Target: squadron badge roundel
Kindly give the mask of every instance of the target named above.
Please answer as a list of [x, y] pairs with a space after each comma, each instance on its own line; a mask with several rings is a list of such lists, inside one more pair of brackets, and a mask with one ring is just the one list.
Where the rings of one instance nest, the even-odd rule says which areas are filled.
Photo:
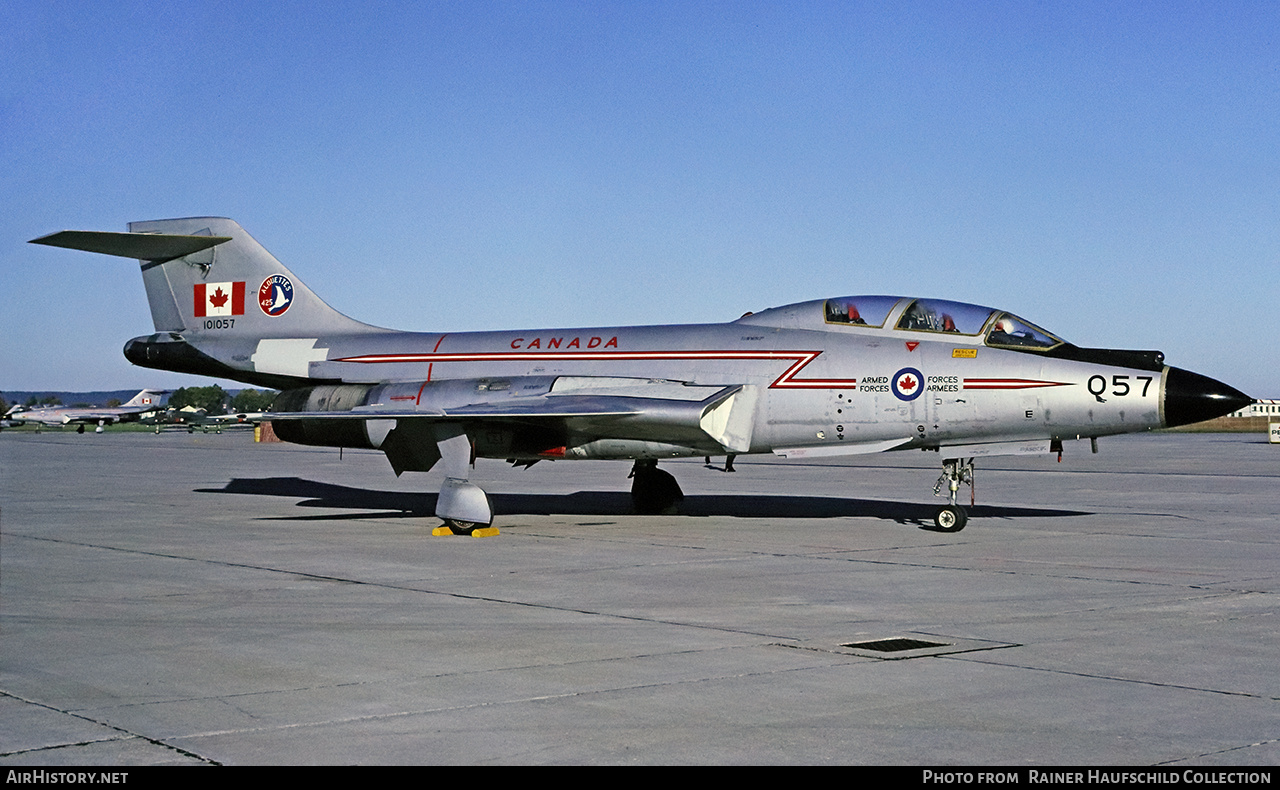
[[904, 401], [911, 401], [916, 399], [924, 389], [921, 372], [913, 368], [904, 368], [894, 375], [891, 386], [896, 397]]
[[258, 303], [261, 309], [266, 315], [276, 317], [283, 315], [289, 308], [293, 302], [294, 288], [289, 278], [284, 275], [276, 274], [265, 279], [260, 286], [258, 293]]

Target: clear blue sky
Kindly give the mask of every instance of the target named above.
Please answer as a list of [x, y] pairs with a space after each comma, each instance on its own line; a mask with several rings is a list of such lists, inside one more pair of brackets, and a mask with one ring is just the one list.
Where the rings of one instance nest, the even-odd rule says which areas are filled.
[[486, 3], [46, 2], [0, 1], [0, 275], [0, 391], [205, 385], [213, 380], [132, 368], [120, 353], [126, 339], [153, 331], [135, 262], [25, 244], [29, 239], [62, 229], [124, 230], [128, 221], [198, 215], [232, 216], [334, 307], [362, 321], [409, 330], [462, 330], [732, 320], [744, 311], [827, 296], [878, 292], [943, 297], [1007, 308], [1081, 345], [1164, 350], [1171, 364], [1215, 376], [1258, 397], [1280, 397], [1280, 2], [863, 3], [523, 2]]

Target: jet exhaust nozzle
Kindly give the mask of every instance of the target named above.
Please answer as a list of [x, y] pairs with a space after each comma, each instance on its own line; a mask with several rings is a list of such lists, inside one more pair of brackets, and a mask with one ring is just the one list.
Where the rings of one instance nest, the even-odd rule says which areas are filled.
[[1164, 410], [1164, 423], [1167, 428], [1190, 424], [1224, 416], [1247, 406], [1253, 402], [1253, 398], [1220, 381], [1186, 370], [1170, 367], [1165, 377]]

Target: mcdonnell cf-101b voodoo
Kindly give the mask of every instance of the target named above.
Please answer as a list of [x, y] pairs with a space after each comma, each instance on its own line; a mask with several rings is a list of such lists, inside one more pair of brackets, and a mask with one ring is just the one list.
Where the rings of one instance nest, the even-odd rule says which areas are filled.
[[170, 393], [169, 390], [144, 389], [123, 405], [112, 407], [44, 407], [20, 410], [16, 406], [4, 418], [14, 422], [29, 422], [47, 426], [77, 425], [77, 433], [84, 433], [85, 425], [96, 425], [95, 432], [102, 433], [105, 426], [116, 423], [139, 421], [145, 414], [163, 409]]
[[435, 514], [445, 521], [436, 534], [493, 534], [489, 496], [469, 479], [476, 457], [499, 458], [524, 466], [543, 460], [633, 459], [632, 496], [638, 513], [668, 511], [682, 498], [678, 483], [656, 463], [670, 458], [767, 453], [790, 458], [830, 457], [909, 449], [937, 450], [943, 469], [938, 488], [950, 496], [934, 517], [937, 529], [957, 532], [968, 519], [956, 496], [961, 484], [972, 484], [973, 458], [990, 455], [1060, 452], [1062, 442], [1188, 424], [1228, 413], [1252, 402], [1248, 396], [1214, 379], [1166, 365], [1160, 352], [1080, 348], [1008, 312], [954, 301], [878, 296], [829, 298], [768, 309], [727, 323], [452, 333], [392, 331], [358, 322], [332, 309], [233, 221], [217, 217], [131, 223], [129, 233], [62, 231], [33, 242], [139, 259], [156, 332], [128, 341], [123, 353], [139, 366], [219, 377], [282, 390], [271, 417], [277, 437], [300, 444], [381, 449], [397, 473], [444, 468]]

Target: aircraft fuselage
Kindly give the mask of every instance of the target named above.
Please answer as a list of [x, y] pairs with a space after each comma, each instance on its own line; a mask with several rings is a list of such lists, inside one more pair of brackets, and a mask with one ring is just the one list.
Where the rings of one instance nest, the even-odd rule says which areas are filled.
[[660, 512], [682, 496], [673, 478], [655, 468], [658, 458], [770, 452], [785, 457], [833, 456], [915, 448], [939, 450], [951, 503], [934, 518], [939, 529], [955, 532], [966, 522], [955, 491], [972, 477], [972, 458], [993, 454], [1049, 452], [1063, 440], [1149, 430], [1225, 415], [1251, 399], [1219, 381], [1166, 365], [1160, 352], [1079, 348], [1008, 312], [960, 302], [887, 296], [836, 297], [773, 308], [727, 323], [452, 333], [397, 332], [361, 323], [335, 311], [234, 222], [225, 218], [201, 217], [132, 223], [128, 234], [68, 230], [41, 238], [38, 243], [140, 259], [156, 333], [129, 341], [124, 354], [136, 365], [236, 380], [281, 389], [271, 417], [279, 438], [305, 444], [382, 449], [397, 473], [445, 466], [436, 514], [463, 531], [492, 521], [492, 507], [468, 477], [474, 457], [498, 457], [524, 464], [544, 459], [634, 458], [632, 493], [638, 512]]
[[[333, 338], [260, 340], [247, 356], [255, 374], [295, 375], [305, 370], [311, 378], [370, 387], [351, 405], [375, 418], [380, 409], [400, 415], [436, 415], [455, 407], [549, 395], [561, 377], [667, 381], [708, 388], [747, 385], [757, 391], [748, 448], [738, 451], [758, 453], [809, 447], [838, 455], [898, 439], [897, 448], [1091, 437], [1161, 428], [1166, 369], [1144, 369], [1044, 357], [1033, 352], [987, 347], [978, 336], [927, 335], [894, 329], [839, 327], [835, 331], [787, 329], [751, 323], [747, 320], [725, 324], [458, 333], [375, 333]], [[646, 450], [633, 444], [614, 453], [573, 454], [573, 443], [592, 441], [591, 417], [578, 418], [564, 457], [656, 457], [726, 452], [724, 448], [696, 430], [681, 442], [666, 441]], [[478, 454], [520, 458], [554, 448], [497, 446], [489, 449], [483, 440], [477, 442]], [[310, 410], [330, 411], [317, 403]]]

